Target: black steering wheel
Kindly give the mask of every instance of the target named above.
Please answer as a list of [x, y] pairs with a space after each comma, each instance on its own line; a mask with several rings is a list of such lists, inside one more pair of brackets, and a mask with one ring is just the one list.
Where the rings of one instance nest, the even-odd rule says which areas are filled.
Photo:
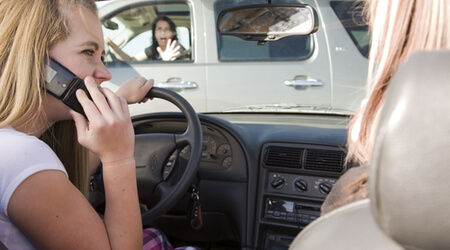
[[[153, 87], [146, 96], [150, 98], [160, 98], [169, 101], [178, 107], [186, 118], [188, 126], [185, 132], [181, 134], [157, 133], [139, 134], [135, 135], [135, 154], [137, 181], [140, 203], [147, 205], [152, 204], [153, 206], [141, 214], [143, 225], [151, 223], [167, 212], [186, 194], [196, 175], [201, 158], [202, 146], [202, 131], [200, 122], [196, 113], [190, 104], [182, 97], [178, 94], [170, 90]], [[164, 173], [174, 163], [170, 156], [176, 151], [184, 148], [190, 145], [190, 153], [188, 162], [183, 172], [175, 183], [171, 184], [167, 182]], [[91, 203], [95, 208], [98, 203], [98, 194], [91, 192], [90, 199]], [[155, 201], [155, 197], [160, 199]]]

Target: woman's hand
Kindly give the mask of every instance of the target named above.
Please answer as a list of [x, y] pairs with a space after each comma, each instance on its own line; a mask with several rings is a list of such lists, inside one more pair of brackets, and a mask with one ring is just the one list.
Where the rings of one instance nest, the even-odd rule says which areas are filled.
[[144, 98], [153, 86], [154, 84], [154, 80], [152, 79], [148, 79], [148, 80], [142, 77], [134, 77], [125, 82], [120, 86], [119, 90], [116, 91], [116, 95], [125, 98], [128, 104], [141, 103], [145, 103], [148, 99], [149, 98]]
[[181, 46], [180, 46], [175, 39], [172, 43], [172, 41], [170, 38], [167, 43], [166, 50], [164, 51], [159, 47], [157, 47], [157, 50], [161, 57], [163, 61], [171, 61], [175, 60], [180, 53]]

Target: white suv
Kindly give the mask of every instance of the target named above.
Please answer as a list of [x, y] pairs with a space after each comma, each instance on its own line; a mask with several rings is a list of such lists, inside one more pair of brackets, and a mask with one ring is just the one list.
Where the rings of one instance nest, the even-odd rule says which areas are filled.
[[[364, 87], [367, 73], [369, 37], [366, 26], [361, 17], [361, 9], [355, 1], [303, 0], [268, 1], [273, 5], [283, 3], [300, 3], [309, 5], [314, 9], [318, 18], [318, 31], [308, 35], [292, 36], [262, 44], [255, 41], [248, 41], [238, 37], [219, 34], [216, 23], [222, 10], [245, 5], [260, 4], [267, 4], [267, 1], [193, 0], [116, 0], [105, 4], [101, 2], [100, 13], [104, 26], [104, 35], [131, 57], [149, 46], [153, 20], [162, 15], [170, 17], [176, 25], [179, 43], [188, 51], [187, 60], [161, 61], [154, 60], [138, 61], [123, 60], [115, 51], [107, 46], [105, 62], [114, 77], [105, 85], [114, 89], [121, 83], [133, 76], [141, 76], [154, 79], [157, 86], [176, 90], [191, 103], [197, 112], [229, 112], [234, 111], [279, 112], [324, 112], [352, 114], [359, 105], [364, 93]], [[132, 114], [176, 109], [162, 100], [145, 104], [131, 106]]]

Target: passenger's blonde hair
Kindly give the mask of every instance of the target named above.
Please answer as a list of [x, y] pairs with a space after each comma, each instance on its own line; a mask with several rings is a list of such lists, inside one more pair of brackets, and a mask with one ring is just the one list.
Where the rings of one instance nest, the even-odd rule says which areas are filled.
[[[88, 0], [0, 0], [0, 7], [0, 128], [22, 126], [37, 116], [43, 114], [42, 102], [45, 91], [45, 73], [44, 66], [50, 47], [67, 38], [70, 33], [68, 17], [63, 10], [68, 8], [81, 11], [82, 6], [97, 14], [97, 10], [94, 0]], [[88, 191], [88, 152], [77, 143], [75, 127], [73, 121], [64, 121], [56, 123], [42, 135], [42, 139], [50, 145], [60, 158], [67, 170], [71, 181], [86, 195]]]
[[382, 0], [369, 0], [366, 10], [370, 21], [369, 26], [372, 33], [372, 41], [369, 59], [369, 70], [366, 97], [366, 101], [353, 117], [349, 130], [348, 159], [361, 164], [369, 164], [380, 112], [384, 103], [386, 91], [394, 74], [402, 63], [415, 51], [446, 49], [450, 48], [450, 3], [446, 0], [400, 0], [396, 1]]

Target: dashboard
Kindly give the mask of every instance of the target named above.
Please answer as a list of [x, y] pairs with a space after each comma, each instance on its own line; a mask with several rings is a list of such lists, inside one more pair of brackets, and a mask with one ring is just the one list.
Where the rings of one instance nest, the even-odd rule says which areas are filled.
[[[350, 166], [345, 163], [348, 117], [331, 115], [253, 114], [199, 114], [203, 135], [202, 156], [195, 184], [198, 189], [202, 208], [203, 226], [200, 230], [190, 227], [186, 212], [188, 208], [185, 201], [180, 201], [176, 207], [159, 219], [151, 226], [159, 228], [169, 237], [201, 247], [203, 243], [232, 245], [230, 249], [287, 249], [294, 236], [320, 215], [320, 207], [336, 181]], [[148, 133], [169, 133], [180, 134], [186, 131], [187, 125], [185, 117], [178, 113], [154, 113], [133, 118], [135, 134]], [[178, 164], [182, 165], [188, 160], [189, 150], [188, 146], [174, 153], [180, 154]]]

